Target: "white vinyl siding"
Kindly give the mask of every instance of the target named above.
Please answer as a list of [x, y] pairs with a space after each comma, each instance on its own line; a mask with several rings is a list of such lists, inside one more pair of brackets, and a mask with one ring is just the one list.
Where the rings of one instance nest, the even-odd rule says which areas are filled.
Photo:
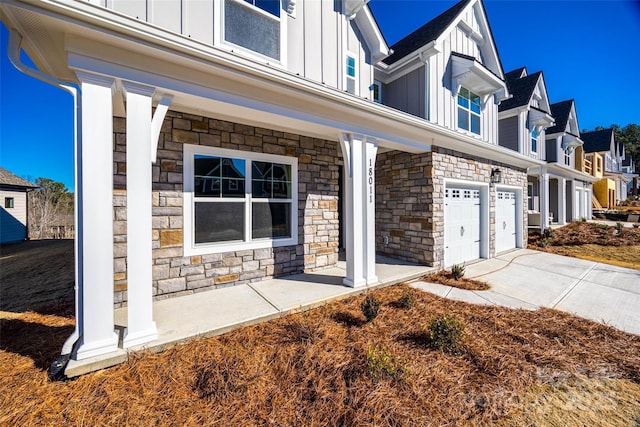
[[[22, 191], [0, 190], [0, 206], [1, 212], [0, 235], [0, 243], [19, 241], [26, 239], [27, 212], [27, 199], [26, 192]], [[6, 207], [9, 203], [11, 198], [13, 207]]]

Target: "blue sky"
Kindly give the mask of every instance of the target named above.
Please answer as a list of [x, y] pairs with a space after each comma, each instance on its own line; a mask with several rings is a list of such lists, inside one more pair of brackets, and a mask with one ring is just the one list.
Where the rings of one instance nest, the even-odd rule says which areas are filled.
[[[602, 125], [640, 123], [640, 106], [633, 78], [640, 68], [640, 3], [631, 1], [529, 1], [485, 0], [485, 6], [505, 72], [524, 65], [531, 72], [543, 70], [551, 103], [575, 98], [580, 129]], [[19, 73], [9, 62], [6, 52], [8, 34], [2, 24], [0, 54], [0, 166], [26, 178], [47, 177], [63, 183], [73, 191], [73, 99], [66, 92]], [[452, 6], [456, 1], [420, 0], [372, 0], [370, 5], [388, 43], [392, 44]]]

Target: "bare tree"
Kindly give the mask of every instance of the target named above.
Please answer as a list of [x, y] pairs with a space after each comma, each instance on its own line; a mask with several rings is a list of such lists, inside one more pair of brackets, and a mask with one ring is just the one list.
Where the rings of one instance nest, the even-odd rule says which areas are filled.
[[30, 192], [29, 197], [28, 213], [29, 223], [29, 232], [30, 238], [42, 239], [51, 237], [51, 229], [60, 223], [62, 217], [73, 212], [73, 196], [62, 183], [46, 178], [38, 178], [36, 181], [37, 189]]

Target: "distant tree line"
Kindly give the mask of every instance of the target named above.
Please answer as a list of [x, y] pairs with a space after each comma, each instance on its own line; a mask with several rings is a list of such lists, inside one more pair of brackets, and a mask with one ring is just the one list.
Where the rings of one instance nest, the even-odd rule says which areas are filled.
[[42, 178], [35, 179], [35, 183], [38, 187], [37, 189], [30, 191], [28, 199], [28, 226], [30, 239], [47, 239], [56, 238], [73, 237], [74, 229], [74, 194], [70, 192], [62, 183], [46, 178]]
[[[613, 124], [609, 127], [614, 129], [615, 140], [624, 144], [627, 157], [631, 156], [637, 168], [640, 167], [640, 126], [637, 124], [629, 124], [625, 127], [621, 127], [617, 124]], [[594, 130], [601, 130], [606, 128], [598, 125]], [[588, 130], [583, 130], [583, 132], [588, 132]]]

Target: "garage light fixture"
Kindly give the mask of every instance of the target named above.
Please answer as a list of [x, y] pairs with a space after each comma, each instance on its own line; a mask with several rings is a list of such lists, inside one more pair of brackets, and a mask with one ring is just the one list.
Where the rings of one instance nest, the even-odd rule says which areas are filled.
[[493, 169], [492, 170], [490, 179], [491, 183], [492, 183], [496, 184], [501, 182], [501, 170], [497, 168]]

